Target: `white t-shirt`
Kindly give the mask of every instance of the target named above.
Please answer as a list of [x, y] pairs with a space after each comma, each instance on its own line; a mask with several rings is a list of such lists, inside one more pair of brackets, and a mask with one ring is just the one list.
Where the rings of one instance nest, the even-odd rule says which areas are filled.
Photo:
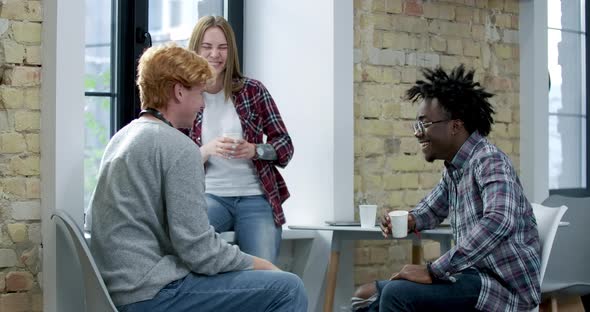
[[[264, 194], [258, 176], [251, 160], [247, 159], [227, 159], [216, 156], [210, 156], [205, 165], [205, 172], [206, 192], [218, 196], [230, 197], [235, 196], [242, 196], [259, 195]], [[218, 137], [228, 133], [239, 133], [243, 136], [240, 120], [235, 108], [231, 100], [226, 101], [223, 90], [215, 94], [204, 93], [204, 97], [205, 107], [203, 112], [202, 131], [202, 144], [204, 145]]]

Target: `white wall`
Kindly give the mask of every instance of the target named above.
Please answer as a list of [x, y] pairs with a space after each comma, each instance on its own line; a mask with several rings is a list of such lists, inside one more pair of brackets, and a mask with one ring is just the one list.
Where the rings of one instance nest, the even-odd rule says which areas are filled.
[[68, 302], [57, 298], [59, 290], [63, 296], [66, 289], [60, 283], [64, 277], [72, 277], [63, 266], [65, 262], [60, 260], [58, 251], [62, 246], [56, 239], [55, 223], [49, 218], [55, 209], [65, 209], [81, 226], [83, 211], [83, 164], [84, 120], [83, 116], [84, 98], [84, 27], [80, 27], [84, 22], [84, 1], [74, 0], [47, 0], [43, 2], [44, 12], [42, 48], [41, 125], [41, 191], [43, 242], [43, 289], [44, 311], [64, 311], [60, 304]]
[[[354, 158], [353, 73], [353, 0], [337, 0], [320, 1], [310, 0], [288, 1], [264, 0], [247, 0], [244, 9], [244, 70], [246, 75], [261, 81], [266, 85], [278, 106], [295, 146], [294, 158], [282, 173], [291, 192], [291, 197], [284, 205], [287, 224], [322, 224], [326, 220], [352, 220], [354, 216], [353, 202]], [[322, 311], [323, 285], [330, 248], [331, 233], [320, 233], [309, 256], [308, 266], [302, 277], [304, 281], [309, 300], [309, 311]], [[346, 257], [339, 263], [345, 274], [339, 274], [339, 284], [353, 285], [352, 257]], [[352, 255], [351, 244], [343, 244], [340, 252], [344, 255]]]
[[352, 1], [323, 1], [307, 0], [295, 1], [249, 0], [245, 2], [244, 49], [244, 70], [246, 75], [261, 81], [266, 85], [278, 106], [295, 145], [294, 157], [283, 173], [292, 196], [284, 205], [288, 224], [318, 224], [331, 219], [353, 219], [353, 88], [353, 22]]
[[547, 30], [547, 0], [522, 0], [520, 4], [520, 116], [520, 157], [521, 179], [526, 195], [530, 201], [539, 203], [548, 197], [548, 180], [549, 176], [548, 149], [548, 101]]

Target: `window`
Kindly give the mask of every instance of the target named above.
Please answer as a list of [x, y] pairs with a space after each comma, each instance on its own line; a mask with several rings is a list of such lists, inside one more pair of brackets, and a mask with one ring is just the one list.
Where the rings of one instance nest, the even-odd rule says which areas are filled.
[[[165, 42], [174, 41], [180, 45], [186, 47], [196, 21], [201, 17], [205, 15], [223, 15], [223, 1], [216, 0], [214, 1], [173, 0], [161, 1], [163, 0], [150, 0], [149, 19], [148, 17], [149, 33], [151, 34], [152, 42], [155, 45]], [[152, 10], [152, 5], [156, 5], [160, 10], [156, 11]]]
[[139, 99], [135, 83], [137, 61], [143, 50], [151, 44], [155, 45], [173, 40], [182, 46], [186, 46], [194, 25], [199, 17], [206, 15], [225, 15], [236, 33], [238, 48], [241, 54], [242, 40], [243, 0], [154, 0], [144, 1], [116, 0], [104, 1], [86, 0], [85, 86], [85, 105], [84, 193], [85, 208], [89, 203], [90, 197], [96, 185], [97, 174], [104, 149], [113, 134], [136, 117], [139, 112]]
[[586, 41], [587, 43], [585, 16], [586, 9], [585, 0], [548, 0], [548, 62], [550, 81], [549, 96], [549, 187], [552, 193], [560, 193], [572, 195], [582, 195], [588, 193], [589, 188], [588, 159], [587, 147], [588, 143], [588, 120], [587, 116], [588, 102], [586, 94], [587, 83], [586, 78], [587, 67]]
[[112, 1], [100, 1], [86, 0], [86, 21], [85, 36], [86, 40], [85, 51], [85, 96], [84, 110], [85, 126], [84, 169], [84, 187], [85, 195], [84, 200], [85, 206], [88, 206], [89, 198], [96, 184], [96, 175], [104, 149], [113, 131], [113, 124], [111, 118], [111, 109], [115, 100], [114, 79], [113, 75], [115, 62], [113, 52], [113, 34], [116, 30], [112, 22], [113, 10]]

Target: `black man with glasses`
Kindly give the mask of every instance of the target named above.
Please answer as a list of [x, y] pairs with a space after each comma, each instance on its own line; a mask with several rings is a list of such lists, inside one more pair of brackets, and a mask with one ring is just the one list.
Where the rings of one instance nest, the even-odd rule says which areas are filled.
[[[411, 210], [408, 219], [409, 232], [435, 228], [448, 216], [456, 245], [431, 263], [424, 265], [406, 265], [388, 280], [371, 283], [359, 287], [353, 296], [366, 299], [366, 305], [358, 307], [357, 311], [521, 311], [534, 309], [540, 302], [540, 246], [537, 228], [531, 205], [525, 196], [515, 168], [508, 156], [485, 138], [491, 130], [494, 111], [488, 99], [494, 96], [473, 80], [474, 70], [466, 71], [462, 64], [448, 73], [441, 68], [423, 70], [425, 80], [419, 80], [405, 93], [412, 102], [420, 101], [417, 118], [412, 127], [426, 161], [444, 160], [444, 167], [441, 180], [435, 188]], [[381, 227], [384, 237], [392, 232], [390, 218], [386, 214], [382, 218]]]

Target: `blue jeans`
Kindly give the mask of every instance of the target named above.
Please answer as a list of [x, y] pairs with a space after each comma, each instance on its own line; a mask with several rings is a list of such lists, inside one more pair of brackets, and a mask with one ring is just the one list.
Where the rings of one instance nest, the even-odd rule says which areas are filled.
[[235, 231], [235, 240], [237, 244], [243, 252], [268, 260], [275, 264], [279, 251], [281, 239], [282, 228], [275, 225], [273, 215], [272, 208], [264, 195], [233, 197], [221, 197], [210, 194], [206, 194], [209, 222], [215, 228], [216, 232]]
[[138, 312], [149, 311], [153, 312], [214, 311], [222, 312], [227, 311], [307, 311], [307, 299], [301, 279], [292, 273], [272, 271], [237, 271], [209, 276], [199, 275], [191, 273], [184, 278], [170, 283], [158, 292], [153, 299], [138, 302], [117, 307], [120, 312]]
[[376, 284], [379, 294], [379, 299], [369, 306], [368, 311], [476, 311], [475, 306], [478, 300], [481, 287], [481, 278], [475, 269], [468, 269], [459, 274], [455, 275], [456, 282], [437, 281], [432, 284], [421, 284], [405, 280], [385, 281], [377, 281]]

